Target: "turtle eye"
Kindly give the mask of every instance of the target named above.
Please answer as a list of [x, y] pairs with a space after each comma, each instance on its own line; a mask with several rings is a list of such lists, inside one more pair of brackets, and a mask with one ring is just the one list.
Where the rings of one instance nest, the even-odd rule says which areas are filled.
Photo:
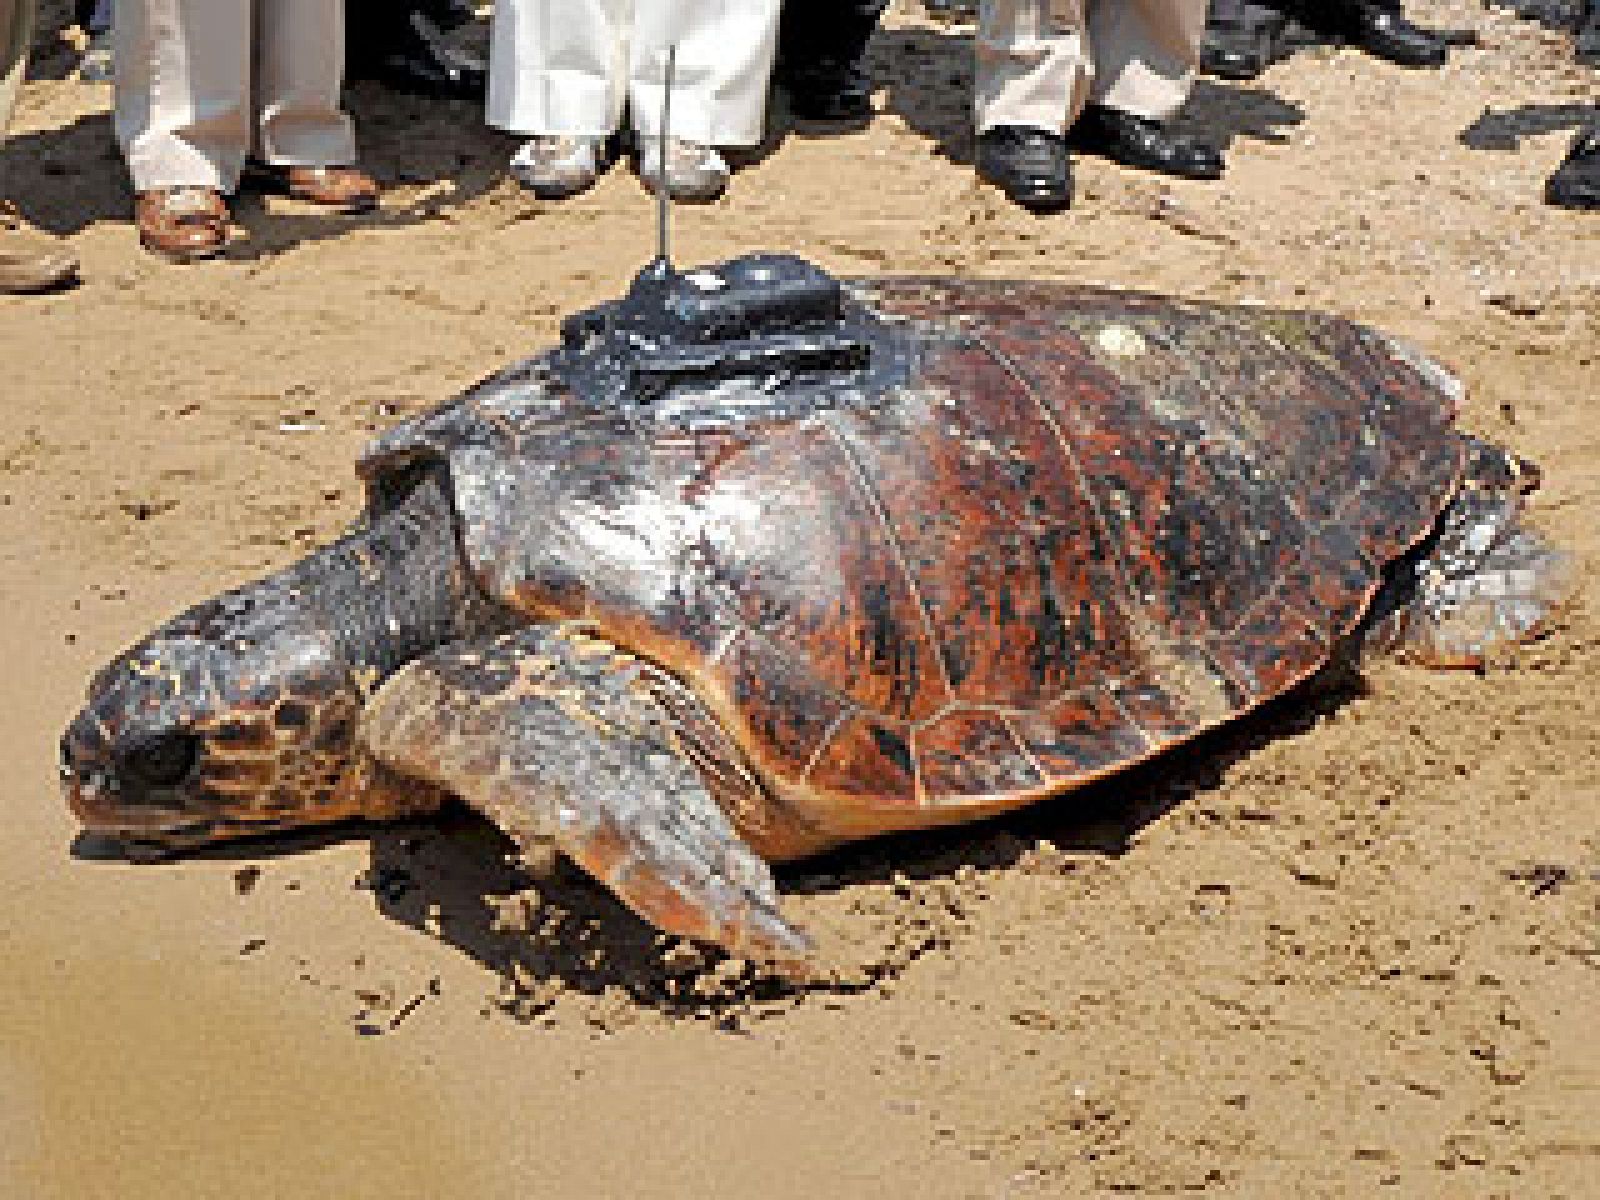
[[193, 771], [198, 760], [198, 739], [187, 734], [165, 734], [140, 742], [128, 754], [123, 765], [133, 780], [148, 787], [167, 788], [177, 786], [186, 780]]

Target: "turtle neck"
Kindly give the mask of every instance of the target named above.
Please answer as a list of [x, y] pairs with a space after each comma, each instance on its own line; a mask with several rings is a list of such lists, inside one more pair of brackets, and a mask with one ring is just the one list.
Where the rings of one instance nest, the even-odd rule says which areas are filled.
[[463, 564], [443, 470], [428, 473], [392, 505], [358, 523], [349, 533], [294, 565], [277, 578], [331, 635], [362, 687], [373, 687], [401, 666], [449, 642], [507, 625], [505, 613], [480, 591]]

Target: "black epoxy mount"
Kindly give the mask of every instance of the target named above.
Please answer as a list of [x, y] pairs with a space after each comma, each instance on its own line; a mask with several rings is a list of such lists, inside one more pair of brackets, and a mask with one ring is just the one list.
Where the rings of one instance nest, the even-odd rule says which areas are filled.
[[716, 344], [754, 339], [767, 335], [816, 331], [839, 323], [844, 315], [840, 283], [814, 264], [789, 254], [753, 254], [684, 273], [659, 258], [636, 277], [627, 296], [610, 313], [609, 330], [640, 344]]
[[[693, 428], [796, 415], [841, 403], [869, 401], [910, 376], [911, 344], [861, 303], [848, 303], [842, 285], [819, 267], [791, 254], [753, 254], [684, 272], [674, 267], [669, 254], [670, 194], [663, 177], [657, 181], [658, 252], [621, 300], [577, 313], [562, 323], [562, 346], [554, 360], [573, 392], [600, 406], [615, 408], [628, 417]], [[670, 45], [665, 55], [660, 126], [661, 160], [665, 164], [677, 50]]]
[[[848, 303], [841, 283], [817, 266], [790, 254], [753, 254], [682, 272], [660, 257], [636, 277], [624, 299], [575, 314], [564, 322], [562, 360], [574, 389], [634, 410], [654, 408], [678, 413], [690, 408], [699, 419], [729, 418], [795, 408], [803, 393], [815, 407], [825, 394], [840, 390], [858, 392], [878, 370], [903, 359], [886, 327], [860, 305]], [[758, 394], [771, 397], [767, 404], [752, 403]], [[723, 388], [734, 380], [744, 387]]]

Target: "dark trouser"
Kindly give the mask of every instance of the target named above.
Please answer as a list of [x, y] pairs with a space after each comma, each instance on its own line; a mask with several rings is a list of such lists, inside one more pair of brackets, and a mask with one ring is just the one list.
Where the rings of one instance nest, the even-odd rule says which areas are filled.
[[393, 53], [416, 52], [419, 38], [411, 23], [413, 14], [421, 14], [442, 29], [453, 29], [472, 17], [472, 9], [462, 0], [345, 0], [345, 19], [348, 72], [351, 77], [361, 77], [370, 65]]
[[1208, 11], [1208, 22], [1239, 27], [1251, 27], [1264, 25], [1281, 20], [1281, 15], [1275, 7], [1246, 0], [1211, 0]]
[[785, 0], [780, 25], [778, 57], [786, 71], [804, 71], [824, 63], [854, 65], [861, 59], [882, 14], [888, 6], [888, 0]]
[[1403, 0], [1281, 0], [1274, 4], [1307, 28], [1328, 32], [1345, 32], [1352, 26], [1362, 11], [1375, 10], [1401, 14]]
[[93, 36], [108, 33], [112, 27], [112, 0], [75, 0], [75, 21], [84, 31]]

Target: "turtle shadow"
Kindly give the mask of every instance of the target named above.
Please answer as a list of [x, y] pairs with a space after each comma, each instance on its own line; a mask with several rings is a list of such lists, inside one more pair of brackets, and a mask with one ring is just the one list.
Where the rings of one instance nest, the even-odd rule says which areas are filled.
[[785, 980], [654, 930], [629, 911], [604, 888], [562, 859], [537, 876], [518, 863], [512, 840], [476, 814], [456, 806], [428, 824], [400, 824], [378, 828], [371, 840], [371, 867], [358, 882], [384, 916], [435, 938], [480, 964], [501, 981], [493, 1006], [519, 1022], [531, 1023], [547, 1015], [561, 1000], [578, 997], [652, 1010], [669, 1017], [718, 1020], [731, 1029], [750, 1005], [779, 999], [795, 991]]
[[1457, 135], [1457, 142], [1471, 149], [1482, 151], [1515, 152], [1526, 139], [1566, 131], [1572, 131], [1600, 123], [1600, 104], [1541, 104], [1531, 103], [1504, 110], [1486, 109]]
[[[797, 983], [658, 932], [637, 918], [601, 886], [564, 861], [538, 879], [517, 863], [513, 844], [497, 828], [461, 807], [433, 822], [378, 827], [371, 839], [371, 867], [362, 882], [384, 916], [436, 938], [477, 962], [502, 981], [497, 1007], [524, 1023], [546, 1018], [565, 995], [626, 1000], [669, 1017], [716, 1021], [731, 1030], [754, 1011], [769, 1018], [809, 993], [857, 994], [901, 973], [935, 943], [815, 982]], [[778, 870], [779, 889], [785, 896], [822, 896], [931, 883], [955, 877], [966, 868], [992, 873], [1024, 868], [1046, 841], [1065, 862], [1121, 858], [1144, 830], [1178, 807], [1221, 786], [1231, 766], [1275, 741], [1302, 734], [1367, 691], [1358, 673], [1335, 667], [1290, 693], [1182, 748], [1073, 793], [1069, 801], [1045, 802], [982, 822], [867, 840]]]
[[[975, 145], [971, 107], [973, 87], [973, 37], [970, 31], [905, 28], [879, 31], [867, 59], [874, 79], [887, 89], [886, 111], [900, 117], [911, 130], [932, 141], [935, 153], [957, 165], [970, 166], [974, 163]], [[1197, 81], [1186, 105], [1173, 127], [1179, 131], [1199, 134], [1223, 150], [1240, 137], [1279, 144], [1287, 140], [1282, 130], [1301, 124], [1306, 118], [1305, 110], [1261, 84], [1227, 85], [1203, 79]]]
[[179, 865], [196, 862], [253, 864], [265, 861], [290, 860], [311, 852], [354, 840], [366, 835], [371, 826], [357, 818], [298, 830], [281, 830], [175, 850], [164, 850], [157, 847], [142, 848], [110, 835], [78, 830], [69, 843], [69, 854], [75, 861]]

